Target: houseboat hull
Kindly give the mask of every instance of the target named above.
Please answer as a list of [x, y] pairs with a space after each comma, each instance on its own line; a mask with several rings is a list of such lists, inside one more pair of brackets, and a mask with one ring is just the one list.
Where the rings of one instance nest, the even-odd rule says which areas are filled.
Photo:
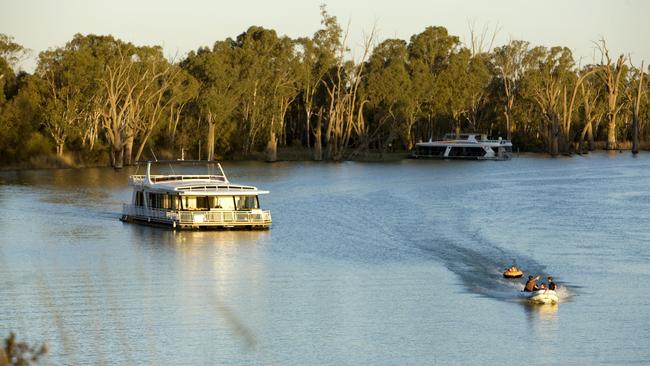
[[257, 223], [245, 223], [241, 222], [225, 223], [192, 223], [182, 224], [175, 221], [130, 216], [126, 215], [122, 215], [120, 220], [127, 223], [132, 223], [157, 227], [167, 228], [177, 230], [268, 230], [271, 226], [271, 222]]
[[123, 222], [143, 224], [160, 227], [166, 227], [178, 230], [230, 230], [234, 229], [257, 230], [265, 230], [270, 228], [272, 223], [270, 211], [169, 211], [145, 209], [131, 205], [124, 205], [123, 214], [120, 219]]

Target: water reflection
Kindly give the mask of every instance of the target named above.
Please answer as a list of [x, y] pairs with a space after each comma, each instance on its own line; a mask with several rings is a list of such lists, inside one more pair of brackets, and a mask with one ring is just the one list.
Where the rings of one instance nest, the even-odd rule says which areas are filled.
[[532, 321], [557, 321], [557, 316], [559, 308], [559, 304], [534, 304], [526, 302], [524, 306], [528, 319]]
[[[177, 231], [160, 228], [125, 224], [131, 233], [131, 241], [139, 244], [149, 256], [166, 257], [173, 256], [175, 261], [163, 260], [168, 264], [173, 263], [173, 267], [169, 269], [175, 278], [171, 290], [183, 295], [177, 298], [181, 309], [200, 309], [204, 316], [208, 313], [211, 319], [206, 324], [213, 323], [211, 329], [223, 327], [245, 351], [257, 351], [258, 339], [255, 328], [251, 325], [250, 304], [265, 303], [268, 273], [265, 261], [264, 243], [271, 237], [270, 231]], [[196, 314], [183, 312], [177, 316], [185, 322], [196, 322]], [[146, 258], [140, 265], [146, 266]]]
[[534, 304], [527, 302], [523, 306], [526, 314], [527, 322], [529, 328], [528, 333], [539, 341], [546, 343], [553, 343], [556, 339], [559, 328], [559, 324], [558, 313], [560, 306], [559, 304]]

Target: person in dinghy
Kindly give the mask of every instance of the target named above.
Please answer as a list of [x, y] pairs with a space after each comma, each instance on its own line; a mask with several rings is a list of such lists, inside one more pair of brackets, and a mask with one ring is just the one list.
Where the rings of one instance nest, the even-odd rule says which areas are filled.
[[531, 275], [530, 275], [524, 287], [523, 292], [531, 292], [539, 290], [539, 288], [536, 283], [539, 278], [539, 276], [535, 277]]
[[547, 278], [548, 282], [548, 289], [551, 290], [555, 291], [557, 288], [557, 286], [555, 282], [554, 283], [553, 278], [552, 276], [548, 276]]

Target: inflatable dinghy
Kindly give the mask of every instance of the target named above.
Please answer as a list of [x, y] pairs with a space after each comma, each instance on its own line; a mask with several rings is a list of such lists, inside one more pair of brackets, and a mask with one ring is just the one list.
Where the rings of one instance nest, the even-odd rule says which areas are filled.
[[545, 289], [543, 290], [539, 290], [528, 293], [526, 293], [529, 301], [534, 303], [541, 304], [555, 304], [559, 302], [559, 299], [556, 291], [552, 290]]

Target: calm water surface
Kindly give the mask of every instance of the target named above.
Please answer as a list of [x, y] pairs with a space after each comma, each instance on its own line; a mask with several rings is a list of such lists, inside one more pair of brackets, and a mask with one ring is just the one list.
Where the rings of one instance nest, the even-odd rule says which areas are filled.
[[[0, 336], [13, 332], [31, 343], [48, 342], [50, 365], [196, 365], [219, 364], [329, 365], [516, 364], [543, 365], [646, 364], [650, 358], [650, 296], [641, 288], [650, 281], [650, 155], [602, 154], [554, 159], [532, 156], [516, 158], [508, 162], [406, 161], [382, 164], [250, 163], [224, 163], [229, 179], [272, 191], [262, 198], [262, 206], [272, 211], [274, 223], [270, 231], [177, 232], [119, 222], [121, 203], [130, 199], [127, 177], [133, 170], [94, 169], [0, 172]], [[528, 273], [554, 276], [561, 286], [562, 302], [557, 306], [530, 306], [516, 299], [522, 283], [504, 280], [499, 273], [514, 262]]]

